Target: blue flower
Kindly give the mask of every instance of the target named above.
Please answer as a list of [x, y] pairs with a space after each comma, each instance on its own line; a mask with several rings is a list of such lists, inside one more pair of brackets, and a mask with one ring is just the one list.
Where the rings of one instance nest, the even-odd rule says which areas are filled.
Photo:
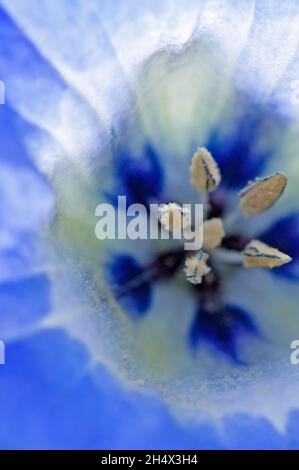
[[[5, 104], [0, 106], [0, 338], [5, 344], [5, 365], [0, 365], [0, 442], [2, 448], [85, 448], [89, 449], [190, 448], [298, 448], [298, 391], [296, 367], [290, 364], [290, 342], [299, 335], [297, 305], [299, 218], [297, 195], [298, 107], [291, 105], [291, 81], [296, 79], [298, 6], [291, 0], [281, 6], [272, 2], [224, 2], [221, 10], [216, 11], [213, 2], [186, 0], [170, 4], [145, 1], [42, 0], [37, 9], [27, 0], [3, 1], [0, 10], [0, 79], [5, 83]], [[210, 269], [199, 285], [187, 284], [182, 268], [187, 257], [179, 244], [146, 240], [97, 241], [94, 234], [96, 206], [102, 201], [115, 203], [118, 195], [126, 195], [128, 203], [197, 202], [201, 196], [190, 184], [188, 174], [192, 156], [198, 147], [207, 147], [217, 162], [222, 176], [221, 186], [205, 196], [208, 219], [222, 218], [225, 230], [220, 249], [210, 253]], [[232, 212], [239, 202], [239, 191], [251, 180], [278, 172], [288, 174], [288, 185], [277, 204], [259, 216], [246, 218]], [[253, 238], [292, 257], [292, 262], [271, 270], [247, 269], [237, 263]]]

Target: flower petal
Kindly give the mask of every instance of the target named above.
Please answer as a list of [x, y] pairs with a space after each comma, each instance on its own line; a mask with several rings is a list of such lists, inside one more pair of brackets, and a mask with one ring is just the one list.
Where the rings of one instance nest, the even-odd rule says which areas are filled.
[[0, 70], [1, 78], [6, 84], [6, 102], [14, 109], [27, 121], [48, 132], [53, 138], [59, 142], [64, 150], [64, 155], [76, 161], [80, 154], [80, 159], [84, 155], [86, 159], [90, 159], [98, 152], [99, 142], [103, 142], [104, 131], [98, 115], [86, 102], [79, 92], [73, 88], [43, 55], [17, 23], [0, 7]]
[[33, 128], [15, 113], [6, 103], [4, 106], [0, 106], [0, 216], [1, 220], [0, 237], [0, 280], [6, 280], [25, 275], [30, 267], [32, 268], [38, 257], [36, 242], [37, 236], [44, 226], [53, 209], [53, 196], [51, 188], [43, 175], [39, 173], [31, 161], [24, 140], [33, 133]]
[[299, 446], [298, 432], [299, 430], [299, 410], [294, 410], [289, 414], [286, 427], [286, 431], [288, 440], [288, 448], [291, 450], [298, 450]]
[[21, 330], [28, 329], [39, 322], [50, 310], [50, 284], [46, 275], [39, 275], [33, 277], [16, 281], [3, 283], [0, 284], [0, 312], [1, 310], [0, 323], [1, 339], [4, 339], [17, 333]]
[[210, 424], [203, 423], [195, 426], [180, 425], [168, 412], [164, 404], [154, 396], [122, 387], [103, 366], [92, 363], [84, 346], [71, 338], [61, 329], [44, 331], [6, 346], [6, 364], [1, 370], [0, 402], [6, 404], [0, 408], [0, 441], [7, 447], [17, 449], [118, 449], [191, 448], [213, 448], [221, 446], [217, 430]]
[[224, 418], [224, 437], [226, 448], [230, 449], [257, 450], [278, 450], [286, 448], [286, 439], [269, 421], [261, 417], [254, 417], [245, 413], [236, 413], [235, 415], [231, 415]]

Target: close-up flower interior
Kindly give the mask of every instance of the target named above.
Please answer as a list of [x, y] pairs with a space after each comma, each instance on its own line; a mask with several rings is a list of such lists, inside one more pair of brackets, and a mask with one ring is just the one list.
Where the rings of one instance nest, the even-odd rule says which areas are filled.
[[[153, 2], [89, 0], [1, 0], [0, 5], [0, 78], [4, 95], [0, 110], [0, 340], [6, 355], [0, 361], [0, 447], [8, 449], [299, 449], [299, 388], [296, 350], [299, 346], [299, 198], [299, 98], [299, 4], [296, 0], [278, 1], [189, 0]], [[128, 206], [145, 207], [138, 226], [157, 222], [159, 237], [125, 235]], [[113, 208], [118, 229], [114, 237], [97, 237], [98, 207]], [[185, 238], [176, 234], [201, 233], [202, 245], [194, 249], [186, 249]], [[194, 221], [192, 206], [202, 207], [202, 221]], [[119, 208], [120, 198], [127, 202]]]

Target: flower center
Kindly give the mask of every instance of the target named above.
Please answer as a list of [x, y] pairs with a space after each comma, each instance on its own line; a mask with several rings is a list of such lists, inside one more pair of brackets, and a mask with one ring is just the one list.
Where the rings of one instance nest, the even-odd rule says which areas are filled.
[[[159, 254], [152, 262], [140, 269], [133, 270], [122, 285], [118, 285], [115, 294], [119, 299], [127, 295], [131, 295], [137, 290], [155, 282], [169, 279], [175, 276], [183, 269], [187, 281], [196, 286], [195, 292], [201, 307], [210, 312], [219, 310], [221, 294], [220, 279], [217, 269], [218, 264], [241, 265], [245, 267], [271, 268], [278, 267], [291, 261], [290, 257], [277, 249], [257, 240], [252, 240], [248, 237], [233, 233], [225, 235], [225, 222], [221, 217], [225, 211], [225, 200], [216, 192], [221, 180], [221, 175], [217, 163], [209, 151], [201, 147], [194, 155], [190, 167], [191, 184], [201, 193], [212, 193], [209, 198], [207, 216], [203, 223], [203, 244], [202, 249], [196, 252], [186, 252], [182, 247]], [[273, 206], [283, 193], [287, 181], [285, 175], [280, 172], [272, 175], [249, 182], [245, 188], [240, 192], [240, 205], [236, 210], [237, 216], [249, 217], [263, 212]], [[191, 225], [191, 215], [182, 207], [174, 202], [160, 205], [159, 218], [162, 228], [174, 232], [179, 228], [185, 228]]]

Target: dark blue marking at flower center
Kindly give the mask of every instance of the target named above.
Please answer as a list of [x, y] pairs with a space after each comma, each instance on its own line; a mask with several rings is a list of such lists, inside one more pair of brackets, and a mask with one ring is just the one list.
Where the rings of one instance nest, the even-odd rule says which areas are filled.
[[279, 137], [284, 130], [284, 126], [280, 119], [275, 115], [272, 109], [262, 108], [254, 104], [241, 103], [241, 98], [236, 109], [242, 109], [242, 115], [232, 120], [229, 124], [225, 119], [223, 124], [230, 127], [225, 129], [217, 128], [211, 133], [206, 146], [217, 162], [221, 171], [222, 179], [225, 186], [235, 189], [239, 189], [245, 186], [248, 181], [261, 174], [267, 162], [271, 157], [276, 148], [276, 144]]
[[199, 346], [201, 341], [206, 341], [213, 345], [216, 349], [221, 351], [235, 362], [241, 364], [246, 364], [241, 357], [236, 342], [240, 334], [249, 333], [249, 334], [258, 335], [258, 331], [256, 326], [248, 313], [239, 307], [231, 305], [224, 305], [221, 309], [214, 312], [209, 311], [204, 308], [200, 308], [192, 324], [190, 332], [190, 340], [192, 347]]
[[273, 274], [286, 277], [292, 280], [299, 280], [299, 213], [292, 213], [275, 222], [270, 228], [260, 235], [260, 239], [266, 243], [278, 249], [292, 257], [292, 262], [284, 265], [274, 270], [272, 270]]
[[151, 145], [146, 145], [141, 156], [135, 157], [125, 151], [120, 151], [117, 155], [115, 163], [115, 172], [117, 180], [117, 194], [109, 198], [116, 202], [118, 195], [126, 195], [128, 204], [138, 203], [148, 207], [151, 201], [157, 201], [161, 196], [163, 184], [163, 173], [159, 157]]
[[115, 293], [116, 298], [118, 299], [128, 313], [133, 312], [134, 314], [143, 315], [149, 308], [151, 303], [152, 293], [151, 286], [148, 281], [144, 277], [144, 270], [131, 255], [120, 255], [115, 257], [107, 266], [108, 278], [112, 285], [112, 289]]
[[129, 313], [132, 311], [136, 314], [141, 315], [145, 314], [150, 308], [152, 296], [152, 288], [155, 282], [169, 279], [173, 277], [181, 266], [185, 254], [183, 250], [175, 250], [163, 253], [156, 257], [153, 262], [148, 265], [143, 267], [139, 265], [135, 258], [129, 255], [117, 255], [107, 266], [108, 277], [111, 284], [115, 296], [122, 304], [125, 310]]

